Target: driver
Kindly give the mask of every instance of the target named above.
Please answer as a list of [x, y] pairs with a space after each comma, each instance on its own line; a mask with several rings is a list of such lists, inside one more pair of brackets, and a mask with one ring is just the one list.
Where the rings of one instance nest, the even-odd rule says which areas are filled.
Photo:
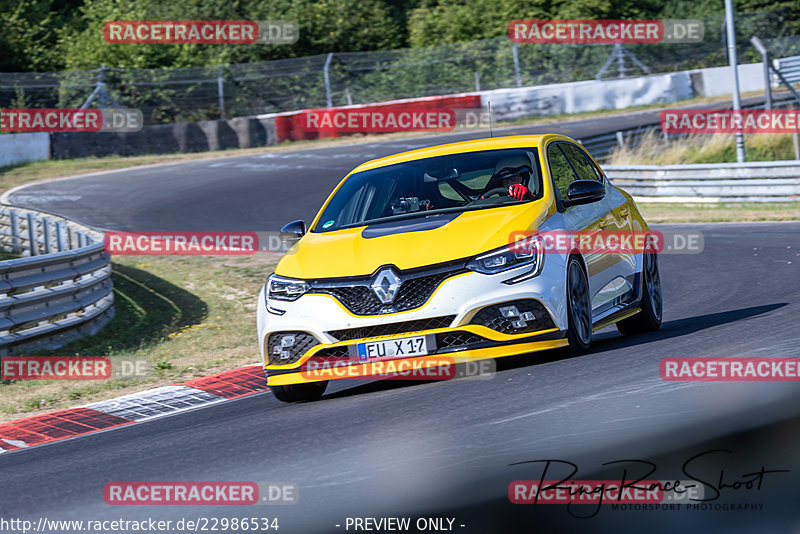
[[[484, 194], [492, 189], [501, 188], [507, 188], [509, 195], [517, 200], [532, 199], [534, 196], [525, 184], [530, 180], [532, 173], [532, 168], [530, 162], [524, 156], [517, 156], [502, 159], [496, 164], [494, 172], [484, 192]], [[481, 198], [485, 198], [482, 194]]]

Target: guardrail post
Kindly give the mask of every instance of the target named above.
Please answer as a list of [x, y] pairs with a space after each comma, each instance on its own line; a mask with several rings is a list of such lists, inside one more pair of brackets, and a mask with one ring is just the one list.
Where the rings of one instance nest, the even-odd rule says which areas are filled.
[[512, 42], [512, 54], [514, 66], [517, 87], [521, 87], [522, 85], [521, 75], [519, 62], [518, 51], [518, 46], [516, 42]]
[[66, 238], [64, 230], [66, 222], [60, 221], [56, 222], [56, 237], [59, 253], [69, 249], [69, 247], [66, 242]]
[[34, 256], [39, 254], [38, 242], [37, 221], [33, 213], [27, 213], [28, 231], [29, 245], [30, 255]]
[[758, 51], [762, 58], [766, 100], [765, 105], [765, 110], [771, 110], [773, 106], [772, 103], [772, 98], [770, 74], [770, 66], [767, 48], [759, 38], [755, 36], [751, 37], [751, 42]]
[[218, 84], [218, 93], [220, 112], [220, 118], [223, 119], [225, 118], [225, 104], [224, 99], [223, 76], [223, 67], [224, 66], [220, 65], [218, 71], [217, 86]]
[[617, 142], [620, 147], [624, 145], [624, 139], [622, 131], [617, 131], [616, 134], [616, 138]]
[[11, 230], [12, 246], [12, 252], [16, 254], [21, 253], [20, 236], [19, 223], [17, 211], [11, 208], [10, 213]]
[[51, 224], [52, 224], [50, 219], [45, 217], [46, 218], [42, 218], [42, 225], [44, 241], [44, 250], [45, 254], [50, 254], [52, 251], [52, 239], [51, 230], [52, 232]]
[[333, 56], [332, 52], [328, 54], [325, 62], [323, 70], [324, 80], [326, 92], [326, 97], [327, 107], [329, 108], [333, 107], [332, 100], [331, 87], [330, 83], [329, 70], [330, 64]]
[[798, 141], [798, 132], [794, 130], [792, 140], [793, 138], [793, 145], [795, 156], [795, 160], [800, 160], [800, 144]]
[[76, 231], [77, 239], [77, 243], [78, 247], [76, 248], [81, 248], [85, 245], [84, 244], [85, 237], [83, 232], [78, 231], [77, 233]]

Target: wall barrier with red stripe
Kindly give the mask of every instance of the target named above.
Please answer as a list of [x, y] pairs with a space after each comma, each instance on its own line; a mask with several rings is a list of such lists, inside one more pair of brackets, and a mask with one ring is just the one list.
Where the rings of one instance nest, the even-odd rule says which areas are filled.
[[[387, 111], [391, 110], [398, 111], [409, 109], [419, 110], [424, 109], [481, 109], [481, 94], [474, 93], [405, 99], [365, 105], [355, 105], [332, 108], [326, 111], [336, 110], [341, 111], [352, 110]], [[263, 119], [273, 119], [277, 142], [304, 140], [335, 137], [351, 134], [332, 131], [315, 132], [304, 129], [301, 121], [310, 110], [302, 110], [259, 116]]]

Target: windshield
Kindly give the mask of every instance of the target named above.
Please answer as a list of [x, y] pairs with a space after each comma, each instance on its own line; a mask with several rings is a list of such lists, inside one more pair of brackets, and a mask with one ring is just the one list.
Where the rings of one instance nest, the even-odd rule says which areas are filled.
[[[494, 150], [441, 156], [406, 162], [361, 172], [351, 176], [336, 193], [327, 206], [313, 229], [314, 232], [323, 232], [405, 218], [414, 218], [439, 213], [452, 213], [521, 203], [542, 197], [542, 180], [536, 148]], [[519, 201], [508, 193], [511, 184], [520, 184], [531, 192]]]

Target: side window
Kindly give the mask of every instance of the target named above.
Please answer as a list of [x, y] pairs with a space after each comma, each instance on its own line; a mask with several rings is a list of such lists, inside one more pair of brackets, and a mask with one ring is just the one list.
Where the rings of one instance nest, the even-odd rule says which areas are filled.
[[448, 200], [459, 201], [463, 202], [463, 198], [455, 191], [451, 185], [445, 182], [441, 182], [437, 184], [438, 189], [440, 195]]
[[569, 185], [577, 178], [570, 164], [567, 159], [559, 148], [562, 143], [552, 143], [548, 149], [548, 157], [551, 174], [555, 185], [559, 193], [561, 199], [566, 199]]
[[589, 180], [600, 181], [600, 178], [594, 166], [584, 153], [582, 149], [575, 145], [567, 143], [563, 143], [558, 146], [560, 146], [573, 166], [573, 167], [580, 180]]

